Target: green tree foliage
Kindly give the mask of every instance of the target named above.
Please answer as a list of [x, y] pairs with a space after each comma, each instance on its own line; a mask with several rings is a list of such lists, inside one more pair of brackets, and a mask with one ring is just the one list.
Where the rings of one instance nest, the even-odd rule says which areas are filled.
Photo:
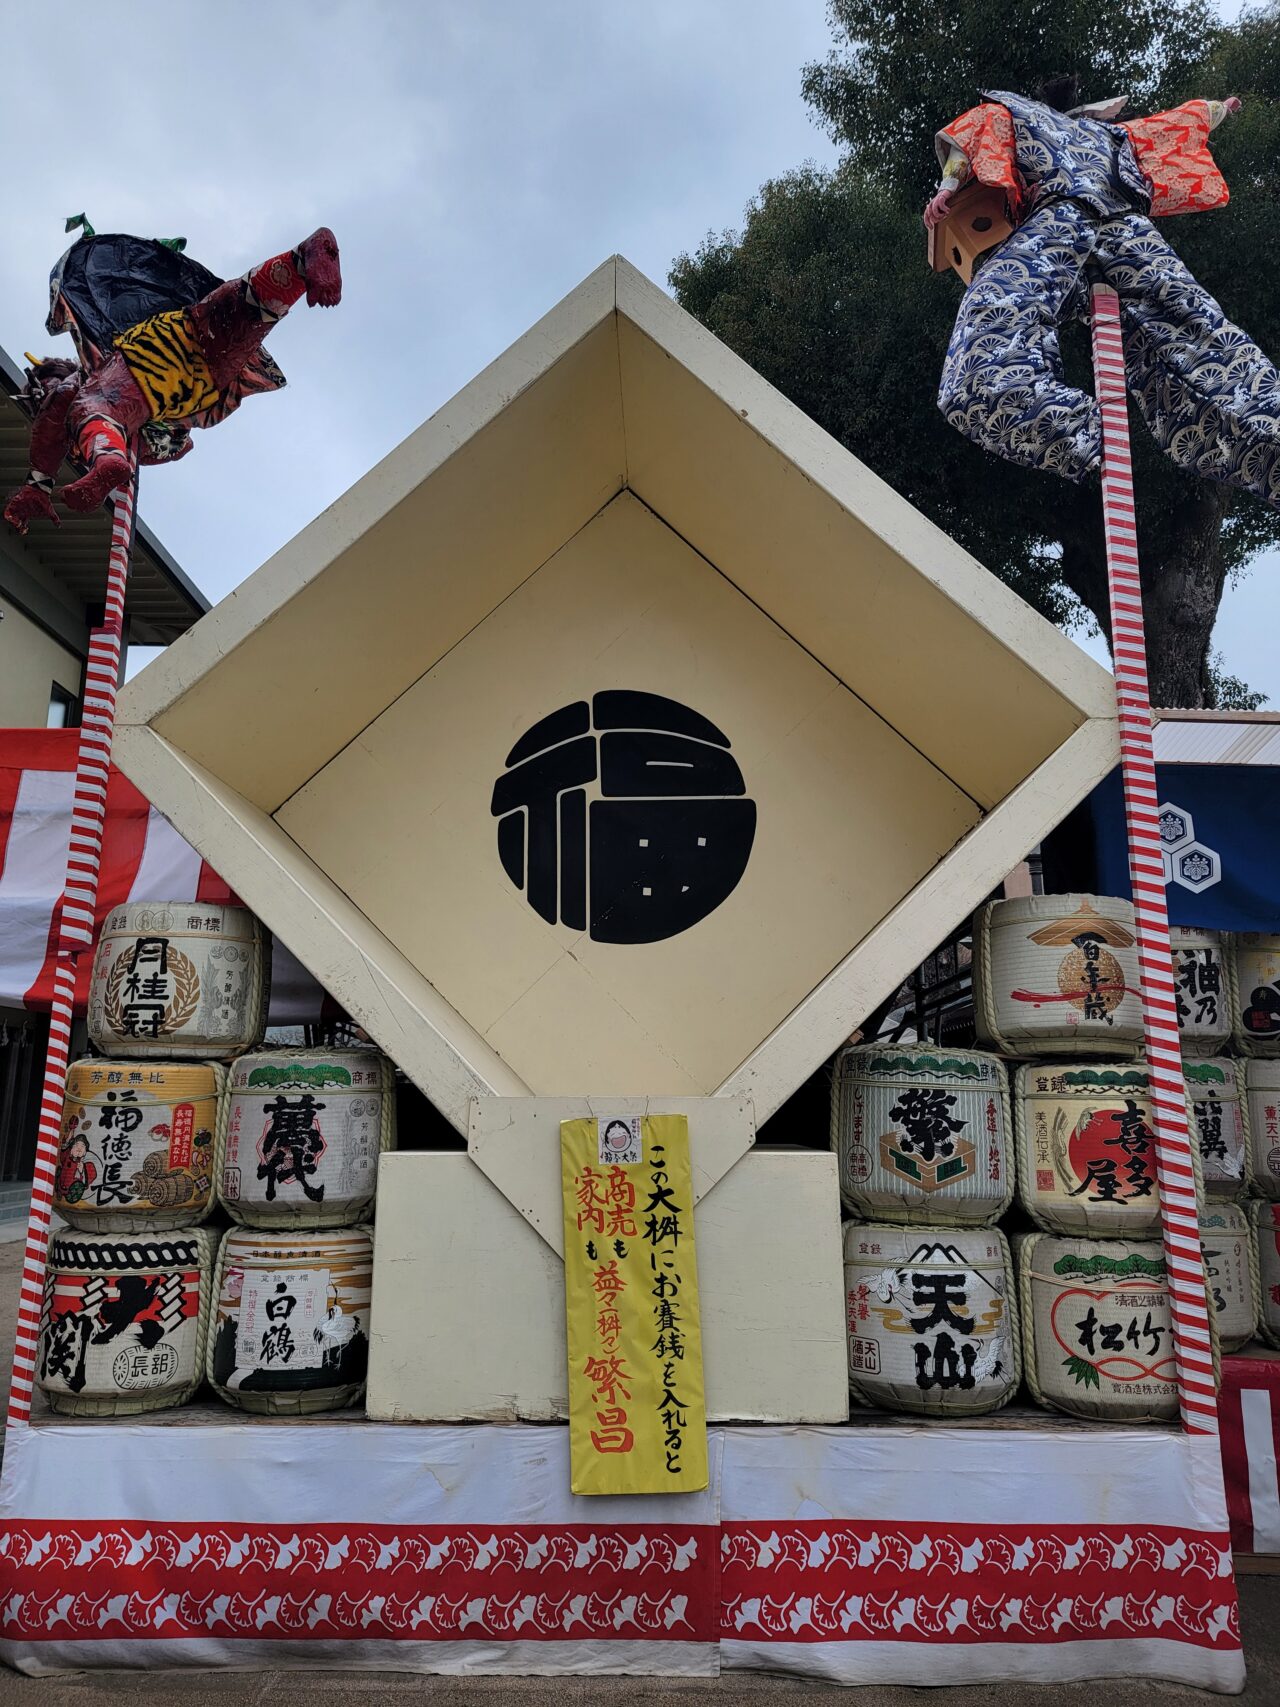
[[[1245, 111], [1215, 133], [1215, 152], [1233, 188], [1229, 209], [1170, 221], [1165, 230], [1200, 279], [1272, 356], [1280, 351], [1280, 296], [1270, 271], [1280, 250], [1280, 4], [1272, 4], [1224, 30], [1205, 0], [1118, 0], [1102, 8], [1076, 0], [968, 0], [960, 7], [833, 0], [829, 13], [838, 44], [826, 62], [804, 69], [804, 94], [845, 150], [834, 171], [804, 166], [767, 183], [749, 205], [742, 233], [713, 234], [674, 263], [670, 280], [679, 300], [821, 424], [1052, 620], [1070, 625], [1083, 605], [1108, 631], [1107, 592], [1096, 484], [1080, 488], [997, 461], [945, 426], [934, 396], [961, 283], [926, 271], [920, 209], [938, 180], [933, 133], [992, 86], [1032, 90], [1047, 73], [1077, 70], [1087, 99], [1128, 92], [1132, 111], [1153, 111], [1193, 95], [1241, 94]], [[1224, 584], [1262, 548], [1280, 541], [1280, 515], [1254, 500], [1182, 474], [1155, 450], [1135, 412], [1133, 424], [1154, 702], [1198, 707], [1249, 693], [1210, 659], [1210, 639]], [[1089, 385], [1088, 340], [1083, 328], [1067, 328], [1062, 342], [1070, 379]]]

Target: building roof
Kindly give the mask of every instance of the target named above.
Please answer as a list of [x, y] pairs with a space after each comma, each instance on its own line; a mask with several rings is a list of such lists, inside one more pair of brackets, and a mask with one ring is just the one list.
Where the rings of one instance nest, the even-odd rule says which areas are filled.
[[1255, 765], [1280, 766], [1280, 712], [1161, 710], [1152, 735], [1157, 763]]
[[[6, 527], [6, 546], [34, 573], [45, 572], [90, 612], [103, 603], [111, 517], [106, 505], [100, 512], [83, 517], [60, 507], [62, 526], [35, 525], [23, 540]], [[127, 636], [133, 644], [164, 646], [189, 629], [211, 606], [147, 526], [138, 521], [127, 607]], [[0, 348], [0, 493], [6, 494], [25, 482], [28, 470], [29, 421], [14, 397], [24, 385], [23, 372], [6, 352]], [[67, 468], [65, 478], [75, 478], [74, 472]]]

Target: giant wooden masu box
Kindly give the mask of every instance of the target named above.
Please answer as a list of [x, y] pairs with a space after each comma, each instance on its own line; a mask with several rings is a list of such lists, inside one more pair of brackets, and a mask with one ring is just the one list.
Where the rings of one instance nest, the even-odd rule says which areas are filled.
[[[1112, 679], [629, 266], [612, 259], [121, 693], [115, 760], [462, 1131], [474, 1098], [590, 1095], [746, 1099], [762, 1122], [1118, 758]], [[464, 1248], [393, 1250], [384, 1232], [377, 1262], [411, 1312], [444, 1271], [484, 1312], [485, 1289]], [[504, 776], [555, 757], [540, 814]], [[623, 841], [633, 879], [607, 897], [603, 854]], [[397, 1191], [422, 1190], [436, 1158], [398, 1157]], [[700, 892], [705, 859], [718, 904], [678, 929]], [[708, 834], [695, 836], [687, 798], [703, 794]], [[454, 1395], [443, 1414], [487, 1414]], [[572, 749], [592, 775], [561, 768]], [[520, 1169], [496, 1186], [518, 1198]], [[798, 1398], [797, 1418], [830, 1414]]]

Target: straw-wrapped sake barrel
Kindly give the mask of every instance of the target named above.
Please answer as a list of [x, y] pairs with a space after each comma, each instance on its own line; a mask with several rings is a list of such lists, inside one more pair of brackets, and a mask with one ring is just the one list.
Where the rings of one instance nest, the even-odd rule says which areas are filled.
[[53, 1196], [53, 1209], [74, 1228], [101, 1232], [175, 1229], [204, 1221], [213, 1205], [223, 1068], [213, 1063], [151, 1063], [93, 1058], [74, 1063], [69, 1067]]
[[848, 1327], [849, 1378], [852, 1392], [869, 1406], [942, 1418], [990, 1412], [1006, 1404], [1019, 1386], [1020, 1362], [1013, 1279], [1008, 1243], [998, 1229], [850, 1223], [844, 1231], [844, 1266]]
[[978, 1040], [1013, 1055], [1135, 1056], [1144, 1041], [1134, 917], [1131, 903], [1117, 898], [1070, 894], [1023, 897], [988, 902], [974, 917], [972, 935], [974, 1001]]
[[1032, 1234], [1020, 1241], [1017, 1254], [1023, 1361], [1029, 1391], [1042, 1406], [1080, 1417], [1128, 1422], [1174, 1418], [1179, 1412], [1169, 1293], [1163, 1249], [1159, 1241], [1100, 1241]]
[[1255, 1056], [1280, 1056], [1280, 934], [1239, 933], [1233, 939], [1234, 983], [1234, 1036], [1238, 1047]]
[[264, 1035], [269, 987], [269, 941], [258, 919], [244, 908], [208, 902], [132, 902], [113, 911], [104, 923], [97, 947], [88, 1001], [88, 1027], [93, 1042], [102, 1053], [137, 1058], [230, 1058], [253, 1046]]
[[1159, 1199], [1146, 1067], [1103, 1062], [1045, 1063], [1020, 1067], [1014, 1076], [1013, 1095], [1019, 1200], [1040, 1228], [1071, 1235], [1146, 1237], [1159, 1232]]
[[1273, 1347], [1280, 1349], [1280, 1203], [1255, 1201], [1249, 1208], [1258, 1280], [1258, 1330], [1260, 1337]]
[[1247, 1211], [1234, 1203], [1217, 1203], [1208, 1205], [1199, 1215], [1200, 1235], [1208, 1292], [1214, 1308], [1221, 1350], [1227, 1353], [1238, 1351], [1255, 1337], [1257, 1321], [1257, 1263]]
[[374, 1048], [257, 1051], [240, 1057], [231, 1067], [224, 1159], [220, 1177], [220, 1200], [234, 1220], [253, 1226], [323, 1227], [355, 1224], [369, 1213], [375, 1196], [378, 1156], [394, 1142], [395, 1095], [392, 1064]]
[[247, 1411], [283, 1415], [308, 1414], [341, 1408], [358, 1400], [366, 1379], [372, 1260], [372, 1229], [363, 1227], [311, 1232], [277, 1232], [234, 1229], [224, 1238], [217, 1268], [207, 1366], [209, 1382], [227, 1402]]
[[1245, 1063], [1223, 1057], [1183, 1062], [1194, 1124], [1191, 1129], [1198, 1142], [1205, 1198], [1212, 1200], [1241, 1200], [1247, 1192], [1249, 1165], [1247, 1103], [1244, 1089]]
[[216, 1236], [201, 1228], [162, 1234], [118, 1232], [113, 1237], [74, 1232], [56, 1235], [50, 1240], [38, 1353], [37, 1381], [54, 1412], [80, 1416], [122, 1416], [170, 1408], [190, 1400], [202, 1380]]
[[1249, 1184], [1262, 1196], [1272, 1200], [1280, 1200], [1280, 1059], [1251, 1059], [1244, 1064], [1249, 1152], [1247, 1173]]
[[837, 1059], [832, 1096], [832, 1141], [838, 1155], [842, 1197], [847, 1207], [867, 1219], [908, 1223], [991, 1224], [1010, 1205], [1013, 1188], [1011, 1122], [1007, 1076], [997, 1057], [975, 1051], [924, 1046], [871, 1044], [845, 1048]]
[[1175, 992], [1183, 1056], [1216, 1056], [1230, 1042], [1234, 1010], [1234, 979], [1227, 939], [1217, 931], [1172, 926], [1170, 932]]

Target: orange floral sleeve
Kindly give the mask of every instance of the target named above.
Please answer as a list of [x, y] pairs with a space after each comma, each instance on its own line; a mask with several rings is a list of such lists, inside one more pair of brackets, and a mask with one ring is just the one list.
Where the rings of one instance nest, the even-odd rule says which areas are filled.
[[1209, 101], [1193, 99], [1176, 108], [1150, 117], [1124, 121], [1140, 166], [1153, 185], [1152, 217], [1166, 217], [1181, 213], [1210, 210], [1226, 205], [1230, 193], [1207, 145], [1212, 116]]
[[1024, 189], [1016, 168], [1013, 124], [1008, 109], [996, 103], [988, 102], [970, 109], [937, 134], [938, 155], [944, 162], [950, 147], [958, 148], [968, 161], [971, 175], [982, 183], [1003, 188], [1008, 195], [1015, 219], [1021, 210]]

